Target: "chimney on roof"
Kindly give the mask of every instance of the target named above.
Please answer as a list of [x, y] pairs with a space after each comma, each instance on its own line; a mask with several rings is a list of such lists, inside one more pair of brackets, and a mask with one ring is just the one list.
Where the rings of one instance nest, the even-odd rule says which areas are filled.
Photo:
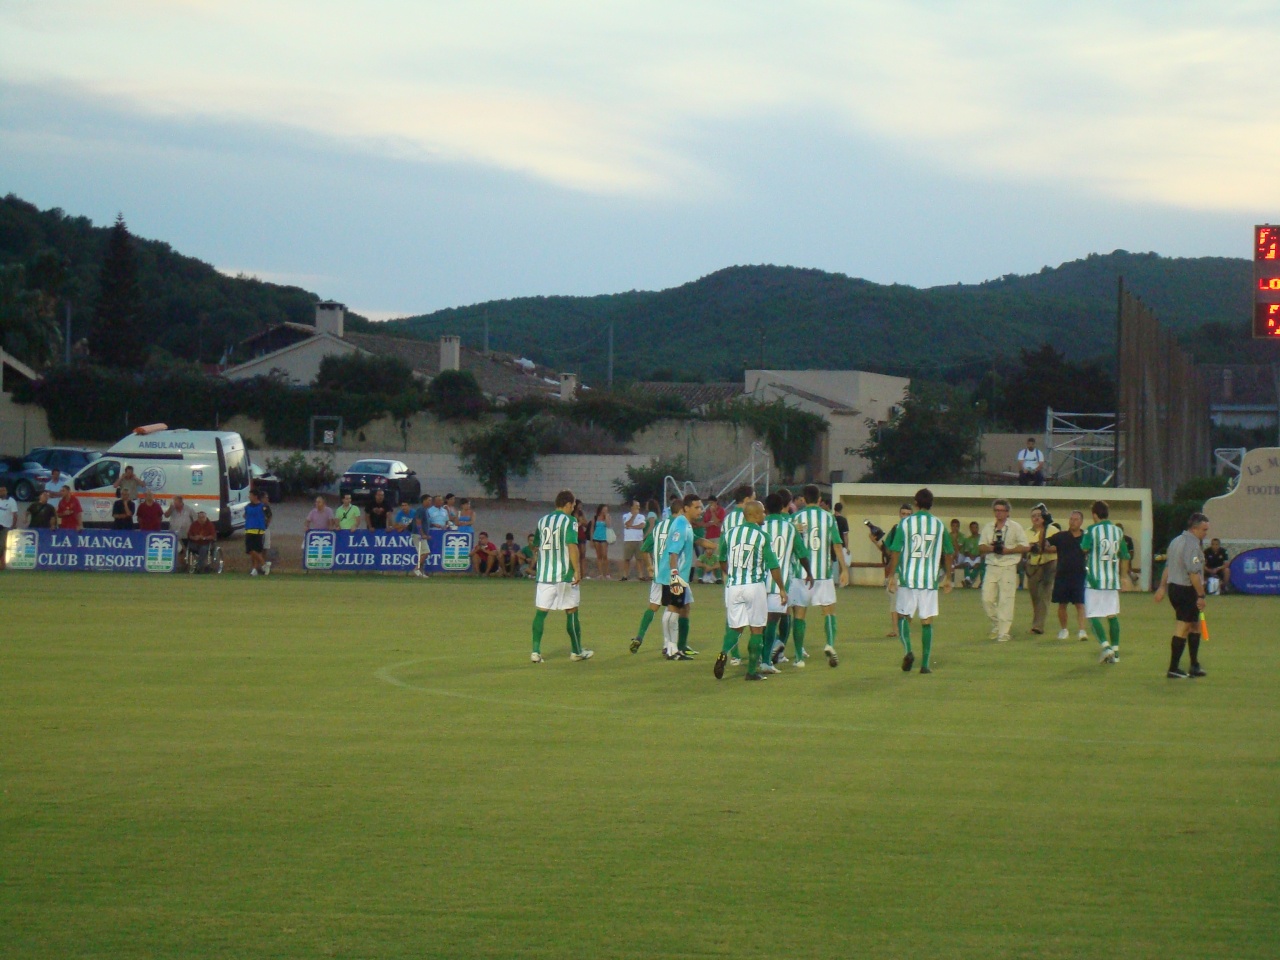
[[1233, 372], [1229, 367], [1225, 367], [1222, 371], [1222, 392], [1223, 400], [1230, 402], [1233, 398]]
[[456, 335], [441, 336], [440, 345], [440, 372], [449, 370], [456, 371], [460, 370], [460, 337]]
[[344, 337], [344, 329], [346, 306], [343, 304], [332, 301], [322, 301], [316, 304], [316, 316], [315, 325], [318, 333], [326, 333], [339, 338]]
[[576, 394], [578, 381], [576, 375], [572, 373], [560, 373], [560, 400], [565, 402], [574, 401]]

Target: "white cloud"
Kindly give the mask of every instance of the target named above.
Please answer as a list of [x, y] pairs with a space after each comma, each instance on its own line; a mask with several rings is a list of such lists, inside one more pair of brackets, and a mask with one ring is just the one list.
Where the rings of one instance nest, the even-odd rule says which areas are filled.
[[1083, 191], [1192, 208], [1252, 211], [1280, 205], [1280, 182], [1270, 158], [1280, 146], [1270, 87], [1261, 77], [1280, 38], [1280, 13], [1258, 3], [1131, 4], [799, 2], [782, 7], [753, 3], [372, 3], [133, 0], [123, 5], [79, 0], [0, 5], [0, 77], [16, 83], [66, 83], [155, 114], [210, 116], [301, 128], [355, 141], [371, 151], [403, 157], [471, 162], [517, 171], [575, 190], [628, 195], [701, 195], [718, 183], [696, 152], [701, 129], [725, 121], [763, 124], [797, 113], [954, 175], [1072, 185]]

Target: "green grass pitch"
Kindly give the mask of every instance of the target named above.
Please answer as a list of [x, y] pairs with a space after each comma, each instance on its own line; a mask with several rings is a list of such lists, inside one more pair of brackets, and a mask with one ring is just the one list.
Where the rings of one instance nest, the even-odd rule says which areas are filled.
[[[581, 621], [593, 660], [571, 664], [561, 615], [548, 617], [543, 666], [528, 663], [533, 584], [437, 578], [75, 576], [0, 574], [0, 957], [539, 957], [1139, 958], [1236, 960], [1280, 956], [1277, 603], [1235, 596], [1213, 601], [1204, 681], [1165, 680], [1171, 612], [1145, 595], [1125, 595], [1122, 663], [1099, 667], [1094, 643], [1025, 637], [1001, 646], [988, 641], [976, 594], [946, 596], [936, 628], [934, 675], [903, 674], [880, 591], [840, 592], [841, 666], [821, 662], [821, 627], [810, 630], [811, 665], [757, 685], [710, 675], [724, 617], [719, 590], [698, 586], [692, 638], [699, 660], [672, 664], [659, 659], [660, 623], [637, 656], [627, 653], [648, 585], [586, 583]], [[1019, 626], [1029, 620], [1026, 594], [1019, 596]]]

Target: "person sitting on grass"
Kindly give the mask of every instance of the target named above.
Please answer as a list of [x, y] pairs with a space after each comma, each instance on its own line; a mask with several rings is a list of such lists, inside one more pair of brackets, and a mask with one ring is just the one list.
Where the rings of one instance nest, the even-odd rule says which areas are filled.
[[489, 540], [487, 532], [479, 532], [472, 554], [473, 568], [477, 575], [487, 576], [499, 572], [499, 553], [496, 545]]
[[519, 576], [522, 563], [522, 558], [519, 546], [516, 542], [513, 533], [507, 533], [499, 551], [499, 557], [500, 565], [503, 576], [510, 577]]

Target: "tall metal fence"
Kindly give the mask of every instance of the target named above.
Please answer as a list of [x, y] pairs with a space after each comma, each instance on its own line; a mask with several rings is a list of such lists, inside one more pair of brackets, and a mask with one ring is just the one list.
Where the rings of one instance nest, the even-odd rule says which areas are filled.
[[1211, 471], [1209, 388], [1199, 369], [1179, 347], [1174, 336], [1162, 328], [1151, 310], [1125, 288], [1121, 278], [1118, 295], [1118, 414], [1120, 419], [1117, 486], [1151, 488], [1154, 499], [1168, 501], [1180, 483]]

